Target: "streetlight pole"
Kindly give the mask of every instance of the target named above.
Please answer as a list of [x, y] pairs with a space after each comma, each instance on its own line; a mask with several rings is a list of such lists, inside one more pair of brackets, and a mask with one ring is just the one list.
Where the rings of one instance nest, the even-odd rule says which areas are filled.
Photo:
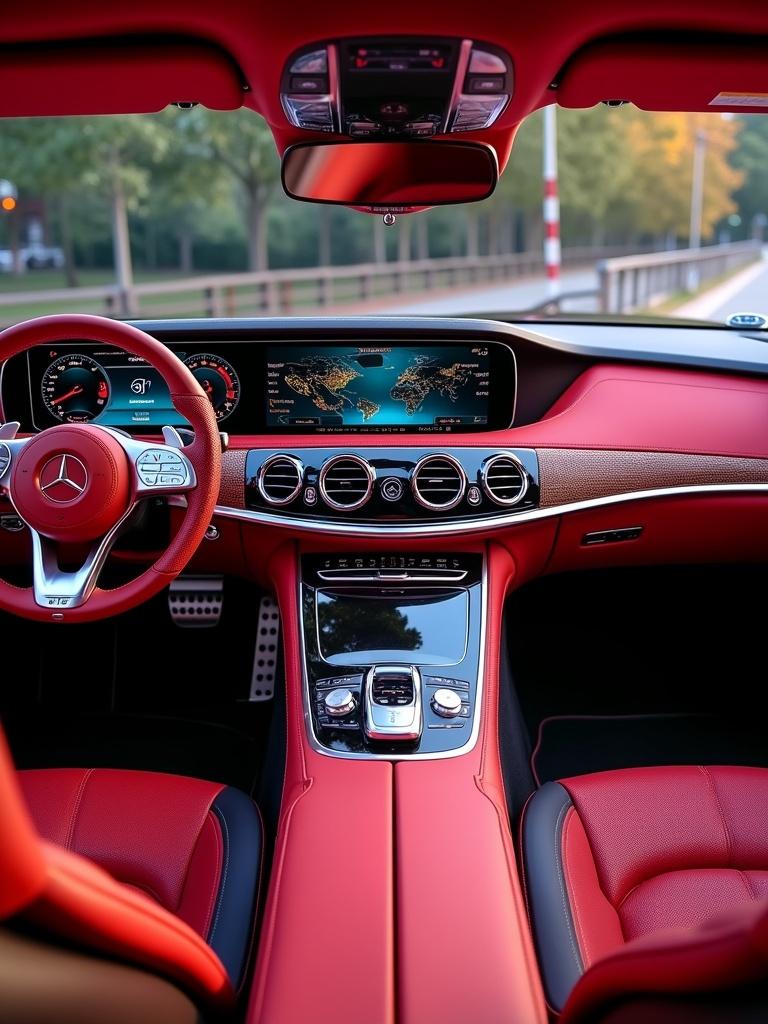
[[544, 257], [549, 297], [556, 297], [560, 291], [561, 246], [560, 241], [560, 217], [558, 189], [556, 106], [552, 104], [544, 107], [543, 150], [543, 182]]
[[[704, 129], [700, 128], [696, 130], [693, 159], [689, 238], [689, 248], [694, 249], [700, 248], [701, 244], [703, 209], [703, 190], [707, 137]], [[687, 290], [694, 293], [699, 287], [699, 273], [698, 266], [690, 263], [687, 278]]]

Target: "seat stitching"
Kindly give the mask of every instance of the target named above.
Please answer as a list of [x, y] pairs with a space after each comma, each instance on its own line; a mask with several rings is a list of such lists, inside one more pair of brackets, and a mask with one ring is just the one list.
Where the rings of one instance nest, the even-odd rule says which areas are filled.
[[749, 895], [752, 900], [756, 900], [760, 898], [755, 891], [751, 881], [746, 871], [742, 869], [739, 869], [739, 873], [747, 889]]
[[219, 808], [215, 807], [212, 808], [221, 825], [223, 833], [223, 845], [224, 847], [222, 876], [216, 906], [216, 911], [208, 940], [211, 945], [219, 922], [221, 910], [223, 903], [223, 897], [226, 886], [228, 873], [230, 846], [230, 842], [228, 829], [225, 817]]
[[212, 804], [224, 787], [222, 785], [210, 799], [210, 802], [204, 816], [197, 835], [194, 840], [189, 851], [175, 906], [172, 912], [177, 914], [183, 902], [191, 866], [203, 830], [208, 816], [211, 812]]
[[96, 769], [91, 768], [86, 770], [80, 782], [73, 806], [69, 825], [64, 845], [65, 849], [71, 850], [77, 819], [80, 809], [86, 785]]
[[[558, 857], [556, 864], [556, 873], [560, 889], [563, 912], [570, 945], [574, 956], [578, 971], [583, 974], [584, 968], [578, 946], [578, 942], [570, 912], [570, 906], [565, 885], [561, 861]], [[573, 806], [570, 801], [562, 806], [558, 814], [555, 826], [555, 835], [560, 838], [560, 845], [562, 841], [562, 824], [564, 816]], [[562, 852], [562, 845], [559, 846]]]
[[[213, 815], [210, 810], [205, 822], [206, 825], [210, 820], [214, 833], [216, 849], [217, 872], [221, 870], [222, 853], [221, 849], [222, 845], [222, 841], [220, 831], [215, 825]], [[209, 929], [215, 901], [211, 900], [206, 911], [203, 930], [203, 936], [209, 935]]]
[[711, 772], [706, 766], [699, 766], [699, 770], [703, 775], [707, 783], [713, 798], [721, 823], [725, 838], [726, 846], [727, 861], [729, 867], [733, 867], [733, 850], [731, 834], [728, 825]]
[[[586, 969], [592, 961], [592, 957], [589, 954], [586, 938], [580, 919], [576, 900], [573, 899], [569, 901], [573, 920], [577, 935], [577, 940], [583, 955], [583, 968]], [[576, 809], [572, 806], [570, 807], [563, 826], [563, 836], [562, 841], [564, 852], [571, 824], [576, 814]], [[563, 855], [563, 868], [564, 874], [568, 874], [567, 858]]]

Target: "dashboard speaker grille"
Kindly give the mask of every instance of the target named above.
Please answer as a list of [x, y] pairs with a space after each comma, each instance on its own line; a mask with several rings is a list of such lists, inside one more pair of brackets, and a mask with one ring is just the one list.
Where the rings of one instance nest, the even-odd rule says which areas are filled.
[[319, 483], [320, 492], [326, 503], [334, 509], [343, 510], [352, 510], [362, 507], [371, 496], [374, 480], [374, 471], [367, 461], [355, 455], [345, 454], [330, 458], [321, 469]]
[[451, 456], [444, 454], [423, 456], [414, 469], [411, 480], [412, 491], [416, 500], [424, 507], [435, 510], [445, 510], [454, 508], [463, 498], [467, 484], [466, 475], [460, 463]]
[[482, 471], [482, 480], [485, 492], [491, 499], [498, 504], [506, 506], [517, 504], [524, 496], [528, 487], [528, 476], [521, 463], [511, 455], [499, 454], [489, 458], [484, 465]]
[[303, 464], [293, 456], [285, 455], [275, 455], [266, 460], [259, 469], [257, 480], [257, 485], [263, 499], [271, 505], [284, 505], [294, 500], [301, 490], [303, 479]]

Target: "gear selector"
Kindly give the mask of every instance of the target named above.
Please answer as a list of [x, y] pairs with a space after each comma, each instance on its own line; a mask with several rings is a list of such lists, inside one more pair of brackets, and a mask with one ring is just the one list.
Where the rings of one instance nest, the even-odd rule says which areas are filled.
[[371, 668], [366, 675], [364, 687], [364, 726], [367, 737], [372, 740], [399, 741], [414, 741], [420, 738], [422, 730], [421, 682], [419, 670], [415, 666], [399, 665], [379, 665]]

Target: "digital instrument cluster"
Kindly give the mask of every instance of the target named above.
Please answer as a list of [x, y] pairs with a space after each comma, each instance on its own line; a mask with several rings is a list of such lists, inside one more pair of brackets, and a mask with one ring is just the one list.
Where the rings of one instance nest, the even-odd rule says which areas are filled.
[[[334, 338], [313, 341], [303, 338], [259, 341], [245, 337], [223, 342], [204, 337], [197, 340], [182, 338], [167, 345], [193, 374], [208, 397], [217, 419], [229, 433], [253, 434], [416, 433], [480, 432], [509, 427], [513, 417], [516, 388], [515, 356], [507, 345], [483, 339], [454, 341], [388, 338], [350, 341]], [[156, 432], [165, 425], [186, 426], [185, 421], [174, 408], [162, 375], [140, 357], [89, 341], [74, 339], [29, 350], [25, 357], [29, 399], [28, 417], [16, 410], [20, 380], [16, 368], [4, 371], [2, 396], [6, 412], [40, 430], [61, 423], [94, 423], [135, 432]]]
[[[30, 354], [30, 389], [35, 427], [45, 427], [51, 422], [82, 423], [94, 421], [106, 426], [140, 429], [185, 424], [184, 420], [173, 407], [167, 386], [160, 373], [141, 358], [113, 349], [88, 348], [87, 353], [75, 348], [60, 353], [57, 349], [35, 349]], [[241, 394], [240, 377], [232, 363], [221, 355], [201, 350], [181, 357], [210, 400], [217, 420], [223, 422], [237, 410]], [[36, 395], [35, 379], [39, 373], [39, 390]], [[40, 373], [42, 359], [48, 363]]]

